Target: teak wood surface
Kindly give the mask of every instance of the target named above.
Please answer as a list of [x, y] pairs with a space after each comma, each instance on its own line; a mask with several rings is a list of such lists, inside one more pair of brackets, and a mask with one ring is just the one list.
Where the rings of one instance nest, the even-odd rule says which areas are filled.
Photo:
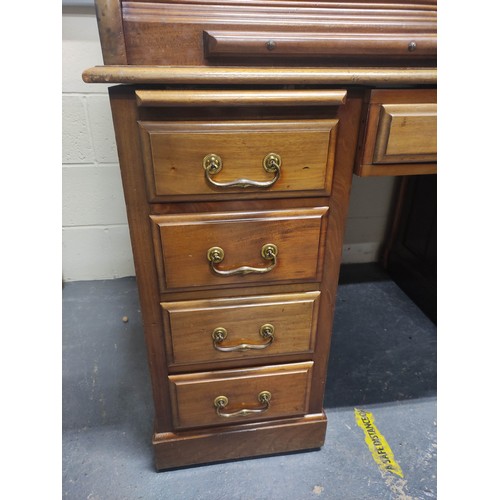
[[274, 67], [264, 67], [257, 64], [250, 67], [234, 66], [235, 67], [220, 66], [207, 67], [201, 66], [154, 66], [140, 65], [128, 66], [124, 65], [96, 66], [85, 70], [82, 76], [84, 81], [88, 83], [156, 84], [209, 85], [236, 85], [240, 84], [265, 85], [303, 84], [316, 85], [373, 85], [377, 86], [408, 85], [437, 85], [437, 69], [432, 65], [421, 67], [398, 66], [394, 67], [341, 67], [337, 66], [325, 67], [290, 67], [286, 66]]
[[136, 91], [138, 106], [163, 107], [172, 107], [177, 106], [182, 107], [221, 106], [310, 106], [339, 105], [345, 102], [346, 90], [322, 90], [318, 89], [298, 90], [293, 89], [281, 90], [268, 90], [264, 89], [256, 90], [219, 90], [215, 93], [207, 90], [140, 90]]
[[436, 90], [432, 89], [384, 90], [378, 89], [371, 91], [365, 135], [362, 139], [358, 161], [356, 162], [355, 173], [361, 176], [374, 175], [415, 175], [436, 173], [437, 149], [437, 117]]
[[[161, 304], [164, 314], [165, 338], [170, 369], [177, 367], [184, 370], [195, 370], [203, 363], [213, 369], [235, 366], [235, 361], [254, 362], [260, 360], [268, 363], [271, 358], [281, 355], [312, 354], [314, 350], [320, 292], [294, 293], [251, 297], [181, 301]], [[232, 351], [220, 351], [215, 348], [212, 334], [219, 326], [227, 330], [227, 338], [218, 345], [232, 348], [246, 343], [253, 346], [267, 345], [262, 349], [252, 349]], [[266, 345], [267, 341], [259, 334], [260, 328], [268, 323], [274, 327], [273, 342]]]
[[422, 65], [435, 66], [437, 18], [435, 0], [367, 2], [295, 1], [284, 2], [260, 0], [248, 0], [243, 3], [236, 0], [210, 1], [157, 0], [152, 2], [111, 0], [96, 0], [96, 11], [104, 63], [108, 65], [195, 66], [242, 63], [246, 65], [291, 63], [301, 66], [322, 65], [336, 63], [349, 66], [353, 56], [358, 65], [370, 66], [404, 62], [406, 67]]
[[137, 167], [141, 165], [142, 157], [140, 139], [137, 128], [137, 110], [134, 93], [127, 87], [118, 86], [109, 88], [109, 93], [127, 212], [130, 233], [146, 343], [155, 410], [155, 428], [167, 430], [172, 428], [168, 392], [165, 388], [168, 373], [161, 310], [159, 306], [159, 289], [154, 260], [154, 254], [151, 223], [149, 225], [149, 208], [146, 192], [146, 185], [142, 169]]
[[[259, 62], [291, 61], [304, 66], [321, 63], [325, 57], [330, 61], [341, 61], [358, 53], [357, 60], [368, 64], [375, 59], [388, 63], [393, 59], [411, 65], [423, 60], [436, 60], [436, 7], [426, 2], [414, 3], [410, 6], [400, 4], [365, 3], [362, 7], [353, 3], [332, 2], [294, 3], [294, 8], [282, 3], [250, 0], [242, 4], [237, 2], [211, 3], [202, 2], [184, 3], [167, 1], [150, 3], [126, 1], [122, 2], [123, 41], [127, 49], [127, 64], [168, 65], [207, 65], [214, 56], [228, 65], [236, 56], [238, 64], [251, 64], [258, 57]], [[231, 33], [237, 32], [239, 38], [224, 41], [221, 53], [213, 50], [221, 43], [221, 30]], [[285, 42], [282, 50], [283, 37], [289, 36], [292, 41], [294, 36], [288, 33], [301, 34], [301, 43]], [[219, 32], [219, 40], [209, 35]], [[415, 48], [408, 48], [413, 41]]]
[[306, 58], [343, 58], [356, 59], [367, 58], [375, 56], [380, 57], [401, 59], [408, 56], [409, 51], [408, 46], [411, 41], [418, 47], [418, 53], [414, 55], [419, 58], [430, 58], [435, 57], [437, 49], [437, 41], [434, 34], [426, 34], [412, 35], [409, 40], [408, 34], [391, 34], [374, 39], [373, 34], [361, 34], [343, 33], [333, 34], [326, 32], [284, 32], [274, 31], [268, 32], [219, 30], [221, 31], [204, 31], [204, 41], [205, 55], [208, 59], [221, 58], [227, 59], [245, 56], [251, 56], [276, 60], [282, 58], [290, 59], [299, 57]]
[[[140, 122], [149, 197], [150, 201], [172, 201], [210, 199], [219, 194], [220, 199], [260, 198], [321, 195], [328, 195], [331, 187], [338, 120], [288, 120], [226, 121], [157, 122]], [[277, 182], [268, 188], [246, 187], [221, 188], [207, 182], [203, 162], [206, 155], [216, 154], [222, 159], [222, 170], [210, 178], [219, 183], [228, 183], [242, 178], [260, 182], [270, 182], [276, 175], [263, 169], [263, 161], [269, 153], [278, 154], [281, 159], [280, 176]]]
[[[346, 2], [291, 0], [96, 0], [96, 11], [105, 66], [90, 68], [82, 76], [87, 83], [120, 83], [109, 91], [132, 244], [152, 384], [155, 414], [153, 444], [157, 469], [321, 447], [327, 426], [323, 403], [338, 278], [353, 169], [360, 175], [399, 175], [435, 172], [436, 0], [368, 2], [357, 0]], [[214, 187], [211, 181], [226, 182], [244, 178], [265, 182], [274, 176], [262, 168], [263, 157], [270, 152], [281, 155], [280, 179], [268, 187]], [[225, 327], [228, 337], [216, 345], [227, 347], [265, 342], [258, 332], [264, 324], [273, 324], [274, 340], [261, 350], [233, 350], [225, 353], [215, 347], [213, 329]], [[216, 271], [248, 266], [260, 268], [270, 265], [259, 253], [266, 242], [278, 246], [276, 265], [266, 273], [220, 276]], [[222, 171], [207, 177], [201, 161], [208, 154], [219, 154], [223, 163]], [[229, 399], [223, 414], [246, 409], [260, 410], [230, 417], [218, 415], [213, 400], [222, 394]], [[225, 259], [212, 269], [206, 253], [211, 246], [224, 248]], [[256, 399], [262, 390], [272, 393], [269, 409]]]
[[373, 163], [400, 163], [404, 162], [413, 163], [427, 161], [431, 162], [437, 160], [437, 143], [436, 139], [437, 127], [437, 104], [387, 104], [381, 106], [378, 131], [373, 158]]
[[[153, 235], [156, 252], [156, 259], [161, 290], [165, 291], [195, 287], [199, 290], [208, 287], [245, 286], [249, 284], [300, 281], [318, 281], [321, 275], [325, 233], [327, 207], [316, 207], [311, 209], [253, 212], [228, 212], [201, 214], [188, 214], [165, 216], [151, 216], [155, 230]], [[261, 247], [270, 243], [277, 247], [276, 266], [264, 274], [253, 273], [222, 276], [213, 272], [207, 254], [210, 248], [221, 247], [225, 254], [224, 261], [216, 265], [217, 269], [228, 272], [246, 265], [263, 270], [272, 264], [261, 256]]]
[[[298, 364], [274, 365], [264, 367], [178, 375], [170, 375], [169, 380], [171, 387], [172, 408], [174, 413], [174, 425], [175, 429], [223, 425], [230, 425], [240, 422], [249, 423], [260, 420], [267, 420], [280, 417], [303, 415], [307, 413], [308, 405], [310, 376], [313, 366], [312, 361]], [[261, 391], [271, 392], [270, 408], [265, 411], [247, 416], [239, 416], [223, 417], [218, 415], [214, 406], [214, 400], [219, 396], [226, 396], [230, 402], [224, 411], [230, 414], [243, 409], [261, 409], [262, 405], [257, 398]]]
[[[172, 405], [171, 383], [167, 385], [169, 360], [161, 303], [170, 300], [213, 300], [217, 297], [254, 297], [272, 293], [320, 292], [313, 352], [280, 354], [267, 358], [267, 363], [312, 362], [307, 407], [300, 411], [305, 417], [292, 425], [296, 431], [304, 427], [304, 435], [299, 439], [291, 439], [289, 424], [261, 422], [259, 432], [268, 433], [272, 427], [276, 441], [275, 451], [287, 450], [319, 446], [324, 438], [320, 436], [324, 423], [322, 404], [330, 339], [335, 291], [339, 268], [343, 232], [362, 102], [363, 92], [349, 92], [345, 104], [333, 112], [338, 124], [331, 197], [265, 200], [229, 200], [150, 204], [147, 197], [146, 180], [141, 165], [143, 157], [140, 122], [145, 116], [139, 116], [134, 87], [110, 87], [110, 95], [117, 134], [117, 141], [124, 184], [146, 339], [150, 361], [156, 414], [154, 443], [158, 469], [175, 466], [183, 462], [172, 458], [173, 449], [183, 453], [188, 449], [174, 427], [172, 418], [178, 419], [178, 408]], [[234, 249], [245, 260], [226, 265], [263, 264], [259, 255], [263, 232], [262, 225], [272, 227], [271, 233], [284, 240], [278, 240], [278, 270], [282, 275], [274, 286], [268, 279], [260, 281], [248, 274], [246, 282], [239, 277], [226, 284], [223, 278], [210, 274], [206, 257], [207, 244], [217, 243], [196, 236], [191, 230], [195, 227], [212, 239], [215, 233], [220, 244], [220, 229], [230, 225], [228, 244], [238, 243]], [[192, 248], [200, 247], [200, 271], [193, 272], [191, 264], [182, 269], [174, 259], [172, 266], [171, 254], [175, 257], [178, 246], [187, 248], [186, 256], [193, 255]], [[186, 287], [160, 293], [162, 279], [158, 279], [158, 264], [166, 263], [172, 267], [176, 284]], [[229, 424], [235, 431], [223, 436], [231, 436], [225, 448], [234, 446], [239, 437], [238, 425], [242, 425], [241, 434], [247, 424]], [[210, 365], [214, 378], [218, 372], [217, 366], [198, 362], [192, 365], [194, 374]], [[246, 451], [246, 456], [265, 452], [268, 448], [257, 442]], [[159, 221], [176, 234], [164, 238], [166, 247], [162, 244]], [[248, 370], [248, 360], [234, 360], [235, 370]], [[311, 284], [304, 283], [304, 263], [309, 264]], [[200, 445], [211, 442], [204, 430], [198, 437]], [[192, 287], [200, 279], [208, 284], [205, 291], [200, 286]], [[214, 436], [223, 431], [216, 426], [209, 433]], [[265, 366], [266, 358], [262, 357], [254, 366]], [[313, 423], [306, 415], [320, 415]], [[183, 458], [190, 463], [196, 463], [194, 456]], [[288, 247], [295, 257], [287, 261]], [[280, 279], [288, 279], [290, 284], [280, 284]], [[312, 107], [305, 115], [316, 114]], [[228, 246], [227, 259], [233, 253]], [[178, 376], [179, 368], [169, 376]], [[250, 234], [242, 228], [251, 227]], [[165, 250], [169, 258], [163, 260]], [[290, 416], [296, 411], [286, 410]], [[256, 248], [250, 243], [257, 242]]]
[[155, 463], [158, 470], [197, 464], [295, 451], [317, 449], [324, 444], [326, 429], [326, 418], [323, 414], [309, 414], [303, 417], [295, 418], [277, 419], [267, 422], [262, 422], [206, 428], [201, 433], [199, 429], [193, 431], [169, 432], [155, 435], [153, 441], [155, 452]]

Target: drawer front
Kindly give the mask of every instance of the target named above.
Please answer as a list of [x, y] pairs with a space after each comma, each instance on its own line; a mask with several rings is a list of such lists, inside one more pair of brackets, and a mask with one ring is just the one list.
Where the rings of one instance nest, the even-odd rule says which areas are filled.
[[412, 90], [384, 91], [372, 91], [365, 138], [360, 162], [355, 172], [360, 175], [410, 175], [435, 173], [437, 156], [437, 115], [436, 92], [432, 90]]
[[373, 159], [373, 163], [412, 163], [437, 161], [437, 143], [436, 139], [437, 129], [437, 104], [387, 104], [381, 106]]
[[256, 297], [188, 301], [180, 302], [162, 303], [167, 348], [170, 364], [174, 366], [211, 362], [230, 362], [234, 360], [266, 358], [284, 354], [313, 353], [320, 292], [308, 292]]
[[[313, 362], [306, 362], [265, 367], [236, 370], [229, 370], [169, 376], [172, 410], [174, 427], [178, 429], [202, 426], [211, 426], [271, 419], [271, 418], [304, 415], [308, 410], [309, 391]], [[263, 393], [268, 393], [268, 401], [258, 398]], [[223, 402], [216, 408], [216, 399], [223, 397]], [[247, 414], [243, 410], [251, 410]]]
[[319, 281], [321, 276], [327, 207], [239, 213], [232, 212], [219, 213], [152, 216], [156, 259], [161, 291], [194, 287], [222, 287], [226, 285], [271, 284], [276, 282]]
[[[271, 121], [170, 123], [166, 122], [140, 122], [141, 137], [150, 201], [160, 201], [213, 198], [215, 194], [221, 199], [233, 199], [249, 193], [268, 198], [287, 196], [328, 195], [330, 191], [334, 165], [335, 143], [338, 120], [321, 120], [285, 121]], [[278, 169], [269, 162], [272, 154], [279, 160]]]

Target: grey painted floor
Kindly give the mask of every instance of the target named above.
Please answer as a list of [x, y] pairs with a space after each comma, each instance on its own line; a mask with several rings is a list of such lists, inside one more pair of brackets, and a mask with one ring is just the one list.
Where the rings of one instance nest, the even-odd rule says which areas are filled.
[[[329, 422], [325, 445], [321, 450], [184, 468], [159, 473], [154, 470], [151, 445], [153, 411], [135, 280], [131, 278], [103, 281], [66, 283], [63, 293], [63, 497], [71, 499], [125, 500], [130, 499], [275, 500], [332, 499], [344, 500], [435, 499], [436, 492], [436, 326], [383, 273], [372, 267], [361, 267], [362, 273], [350, 273], [353, 267], [343, 269], [343, 284], [339, 285], [325, 404]], [[403, 472], [404, 479], [380, 470], [365, 443], [363, 430], [355, 423], [354, 407], [373, 413], [379, 431], [384, 436]], [[350, 276], [362, 276], [369, 281], [351, 280]]]

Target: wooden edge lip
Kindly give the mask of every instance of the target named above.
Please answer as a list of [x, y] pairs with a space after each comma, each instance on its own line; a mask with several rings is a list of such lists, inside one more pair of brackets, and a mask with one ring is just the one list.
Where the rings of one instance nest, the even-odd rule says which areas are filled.
[[389, 176], [428, 175], [437, 174], [437, 162], [427, 162], [429, 163], [387, 164], [381, 164], [377, 165], [373, 164], [361, 164], [354, 167], [354, 174], [360, 177]]
[[267, 105], [281, 106], [294, 105], [340, 105], [345, 103], [347, 90], [245, 90], [241, 91], [237, 90], [200, 91], [194, 90], [137, 90], [136, 95], [138, 105], [146, 107], [151, 106], [159, 107], [172, 106], [189, 106], [193, 107], [200, 106], [244, 106]]
[[152, 441], [155, 457], [155, 466], [158, 471], [188, 466], [196, 464], [204, 464], [235, 459], [247, 458], [253, 456], [273, 455], [295, 451], [302, 451], [318, 449], [324, 445], [327, 422], [326, 414], [322, 412], [321, 414], [308, 414], [302, 417], [275, 420], [268, 422], [235, 424], [224, 428], [199, 429], [194, 431], [188, 431], [154, 433]]
[[304, 415], [296, 417], [282, 418], [271, 421], [252, 422], [248, 423], [242, 422], [237, 423], [233, 426], [225, 426], [219, 427], [215, 426], [204, 429], [189, 429], [185, 430], [160, 432], [155, 429], [152, 436], [151, 442], [153, 445], [170, 440], [184, 440], [197, 439], [201, 437], [215, 436], [225, 434], [234, 434], [247, 431], [251, 432], [255, 430], [266, 429], [272, 428], [277, 424], [292, 426], [320, 422], [327, 422], [327, 414], [323, 411], [319, 413], [308, 413]]
[[436, 85], [437, 81], [437, 68], [410, 68], [406, 67], [396, 68], [303, 68], [277, 67], [205, 67], [201, 66], [181, 67], [158, 66], [120, 65], [105, 65], [89, 68], [82, 73], [83, 82], [90, 83], [155, 84], [239, 84], [243, 83], [266, 84], [320, 84], [354, 85], [409, 84]]
[[[246, 32], [226, 30], [203, 31], [206, 57], [239, 57], [251, 55], [263, 57], [340, 57], [359, 58], [371, 56], [391, 57], [424, 58], [435, 57], [437, 52], [437, 38], [435, 34], [424, 33], [420, 34], [402, 33], [395, 34], [391, 33], [374, 35], [365, 33], [291, 32]], [[414, 44], [410, 52], [409, 44]]]

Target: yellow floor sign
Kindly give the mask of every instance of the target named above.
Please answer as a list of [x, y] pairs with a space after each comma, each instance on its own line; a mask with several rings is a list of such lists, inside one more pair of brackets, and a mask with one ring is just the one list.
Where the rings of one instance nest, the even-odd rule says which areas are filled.
[[394, 455], [389, 445], [384, 437], [380, 432], [375, 425], [375, 420], [372, 413], [355, 408], [354, 411], [357, 425], [364, 431], [365, 437], [365, 441], [375, 461], [381, 470], [384, 470], [403, 478], [404, 476], [401, 468], [394, 458]]

